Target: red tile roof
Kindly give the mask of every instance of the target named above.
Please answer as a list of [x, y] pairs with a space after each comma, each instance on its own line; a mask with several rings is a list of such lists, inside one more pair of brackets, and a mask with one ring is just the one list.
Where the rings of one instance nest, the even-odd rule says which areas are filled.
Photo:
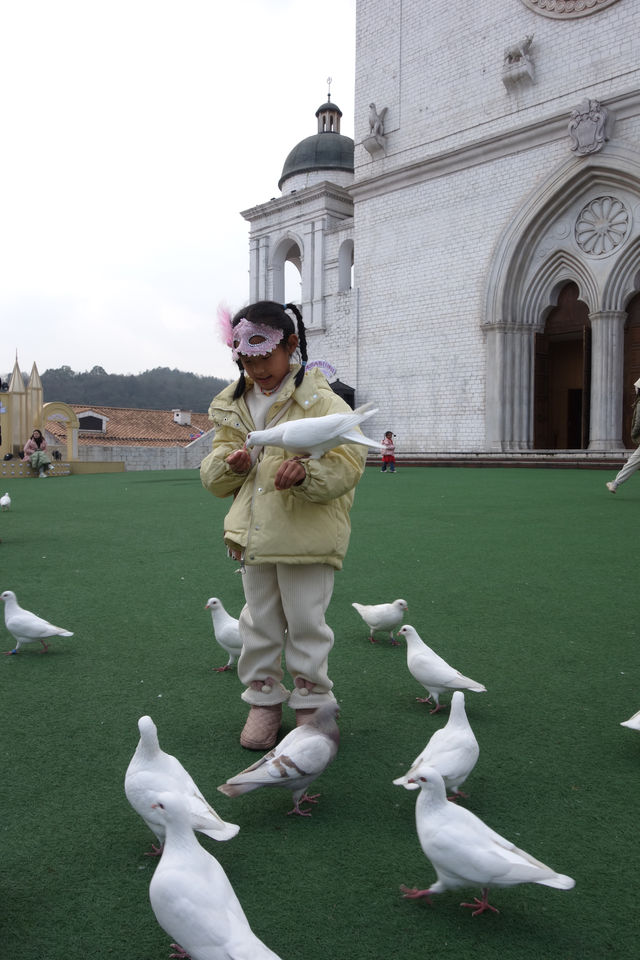
[[[78, 445], [96, 445], [159, 446], [186, 446], [202, 433], [213, 428], [207, 414], [199, 413], [191, 413], [191, 425], [182, 425], [174, 421], [172, 411], [69, 404], [77, 415], [92, 413], [107, 418], [106, 432], [78, 430]], [[46, 431], [55, 436], [60, 443], [66, 442], [66, 425], [64, 421], [49, 419], [46, 424]]]

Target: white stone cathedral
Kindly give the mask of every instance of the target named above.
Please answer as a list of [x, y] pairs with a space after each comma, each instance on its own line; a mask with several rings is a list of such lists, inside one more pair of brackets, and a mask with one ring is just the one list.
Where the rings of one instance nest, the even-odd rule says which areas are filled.
[[250, 299], [284, 299], [286, 261], [300, 270], [302, 311], [309, 330], [309, 355], [333, 363], [340, 381], [354, 387], [356, 403], [374, 400], [380, 411], [367, 431], [374, 437], [391, 428], [403, 452], [618, 451], [628, 445], [633, 383], [640, 375], [640, 2], [625, 0], [358, 0], [355, 101], [355, 143], [340, 133], [341, 110], [329, 99], [317, 111], [318, 130], [293, 148], [283, 165], [279, 197], [242, 213], [250, 225]]

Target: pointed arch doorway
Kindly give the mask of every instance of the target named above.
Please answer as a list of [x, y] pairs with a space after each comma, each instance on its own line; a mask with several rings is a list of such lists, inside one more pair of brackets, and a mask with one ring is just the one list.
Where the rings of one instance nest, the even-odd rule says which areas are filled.
[[556, 306], [551, 309], [546, 319], [544, 329], [535, 334], [534, 416], [534, 449], [586, 449], [589, 444], [590, 379], [591, 359], [591, 333], [588, 306], [580, 300], [577, 283], [569, 282], [561, 288]]
[[623, 386], [623, 398], [622, 402], [623, 414], [622, 437], [625, 449], [634, 448], [635, 444], [631, 439], [631, 424], [633, 407], [637, 396], [633, 385], [640, 377], [640, 292], [632, 298], [627, 307], [627, 320], [624, 333], [624, 363]]

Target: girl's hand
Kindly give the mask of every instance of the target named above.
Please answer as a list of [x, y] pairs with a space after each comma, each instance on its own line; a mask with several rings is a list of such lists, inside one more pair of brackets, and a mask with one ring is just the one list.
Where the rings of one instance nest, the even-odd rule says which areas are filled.
[[306, 476], [306, 470], [302, 462], [296, 459], [291, 459], [283, 462], [279, 468], [276, 474], [274, 483], [277, 490], [285, 490], [302, 483]]
[[235, 451], [228, 456], [225, 461], [230, 467], [233, 472], [239, 474], [248, 473], [252, 466], [251, 457], [246, 447], [240, 449]]

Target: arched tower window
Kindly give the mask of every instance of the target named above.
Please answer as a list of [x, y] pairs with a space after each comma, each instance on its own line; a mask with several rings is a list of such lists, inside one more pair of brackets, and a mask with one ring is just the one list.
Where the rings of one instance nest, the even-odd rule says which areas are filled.
[[284, 265], [284, 298], [282, 302], [300, 304], [302, 301], [302, 291], [301, 287], [302, 281], [300, 270], [295, 261], [287, 260]]
[[[281, 303], [293, 301], [297, 303], [301, 302], [301, 293], [300, 282], [302, 267], [302, 259], [300, 245], [290, 237], [285, 237], [276, 246], [272, 260], [272, 299]], [[290, 292], [294, 296], [289, 296]]]

